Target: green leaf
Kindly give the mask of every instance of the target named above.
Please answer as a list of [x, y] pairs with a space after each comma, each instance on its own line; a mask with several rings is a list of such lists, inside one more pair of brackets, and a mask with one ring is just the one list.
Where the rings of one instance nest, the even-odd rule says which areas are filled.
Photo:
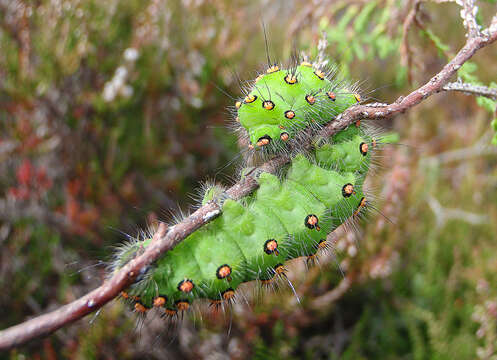
[[469, 62], [464, 63], [458, 71], [458, 77], [462, 78], [465, 82], [467, 82], [474, 83], [478, 81], [478, 77], [472, 74], [478, 69], [478, 67], [475, 63], [471, 62], [467, 61]]
[[338, 23], [337, 28], [342, 30], [343, 31], [354, 17], [355, 17], [359, 10], [359, 8], [358, 7], [353, 5], [353, 6], [348, 7], [345, 13]]
[[371, 17], [371, 15], [373, 11], [377, 4], [377, 2], [375, 1], [371, 1], [365, 6], [356, 18], [355, 22], [354, 23], [354, 30], [358, 33], [363, 33]]
[[366, 54], [362, 45], [358, 43], [354, 43], [353, 45], [353, 49], [357, 58], [362, 61], [365, 59], [366, 55]]
[[446, 53], [450, 48], [448, 45], [444, 44], [440, 38], [434, 33], [431, 30], [427, 29], [425, 30], [421, 30], [421, 33], [429, 38], [435, 45], [438, 51], [440, 56], [445, 58], [446, 57]]
[[495, 101], [486, 97], [480, 96], [476, 99], [478, 105], [482, 107], [489, 112], [493, 114], [497, 107], [497, 101]]
[[491, 123], [491, 126], [494, 131], [497, 132], [497, 118], [494, 118]]

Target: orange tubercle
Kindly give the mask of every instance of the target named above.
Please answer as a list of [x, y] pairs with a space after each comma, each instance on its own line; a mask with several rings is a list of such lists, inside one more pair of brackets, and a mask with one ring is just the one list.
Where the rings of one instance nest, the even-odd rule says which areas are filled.
[[324, 80], [325, 76], [324, 72], [320, 70], [315, 70], [314, 73], [319, 79]]
[[273, 73], [279, 71], [279, 67], [278, 65], [274, 65], [270, 67], [265, 71], [269, 74], [269, 73]]
[[216, 275], [218, 279], [223, 279], [229, 277], [232, 272], [232, 270], [230, 266], [226, 264], [224, 264], [217, 269]]
[[193, 282], [190, 280], [186, 279], [182, 281], [181, 281], [178, 286], [178, 290], [182, 292], [187, 293], [191, 292], [193, 290], [194, 286]]
[[176, 302], [176, 306], [179, 311], [184, 311], [188, 310], [189, 306], [189, 305], [188, 301], [183, 301], [181, 300]]
[[145, 313], [148, 309], [142, 304], [138, 302], [136, 304], [135, 302], [134, 308], [136, 312], [141, 313]]
[[165, 297], [161, 296], [158, 297], [153, 300], [153, 305], [156, 307], [163, 307], [165, 304], [167, 300]]
[[229, 289], [225, 291], [222, 294], [223, 299], [229, 301], [233, 299], [235, 295], [235, 291], [233, 289]]

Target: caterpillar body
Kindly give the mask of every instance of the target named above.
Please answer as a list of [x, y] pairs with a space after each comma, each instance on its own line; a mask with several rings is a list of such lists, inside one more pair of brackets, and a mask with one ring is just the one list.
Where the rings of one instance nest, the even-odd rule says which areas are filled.
[[[222, 215], [192, 234], [148, 268], [137, 282], [121, 295], [130, 301], [136, 312], [143, 313], [154, 307], [163, 309], [165, 315], [174, 316], [190, 307], [196, 299], [207, 299], [216, 305], [233, 301], [240, 283], [257, 280], [267, 283], [277, 276], [284, 276], [286, 261], [303, 256], [312, 259], [319, 250], [327, 246], [327, 235], [349, 219], [357, 218], [368, 204], [362, 187], [371, 161], [371, 151], [377, 141], [357, 123], [327, 139], [314, 139], [312, 149], [291, 152], [291, 162], [280, 177], [264, 172], [258, 178], [259, 188], [250, 196], [238, 201], [224, 198], [221, 187], [215, 186], [205, 192], [203, 202], [214, 201], [222, 204]], [[236, 119], [249, 141], [249, 148], [255, 151], [262, 150], [266, 154], [288, 151], [290, 138], [297, 141], [304, 132], [323, 126], [344, 110], [361, 100], [359, 95], [348, 86], [311, 64], [304, 62], [285, 70], [274, 64], [256, 79], [244, 98], [236, 102]], [[150, 239], [125, 244], [116, 255], [114, 270], [122, 267], [150, 243]]]
[[347, 108], [361, 100], [360, 95], [344, 86], [345, 82], [334, 79], [336, 70], [332, 69], [325, 72], [313, 67], [311, 63], [303, 62], [301, 64], [285, 70], [276, 65], [269, 67], [265, 74], [258, 75], [244, 99], [236, 102], [237, 119], [249, 138], [249, 148], [259, 150], [263, 148], [269, 153], [286, 151], [286, 143], [293, 139], [300, 140], [298, 135], [306, 134], [303, 129], [319, 127], [329, 122], [337, 115]]

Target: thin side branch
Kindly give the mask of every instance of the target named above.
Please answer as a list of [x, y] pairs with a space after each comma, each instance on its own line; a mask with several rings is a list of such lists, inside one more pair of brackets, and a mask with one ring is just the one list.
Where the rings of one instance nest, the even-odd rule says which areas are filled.
[[316, 310], [321, 310], [326, 307], [326, 305], [336, 302], [339, 299], [349, 290], [353, 283], [352, 279], [348, 276], [344, 277], [338, 285], [330, 291], [314, 299], [311, 304], [311, 307]]
[[[134, 280], [140, 272], [196, 230], [218, 216], [221, 212], [221, 206], [215, 202], [210, 202], [200, 208], [183, 221], [168, 229], [163, 223], [154, 235], [154, 240], [141, 255], [132, 260], [99, 287], [83, 297], [56, 310], [7, 329], [0, 332], [0, 351], [21, 345], [33, 339], [46, 336], [60, 328], [73, 322], [100, 308], [108, 302], [117, 297], [121, 291], [127, 288]], [[321, 136], [328, 137], [361, 119], [380, 119], [393, 116], [411, 108], [430, 96], [443, 90], [443, 87], [462, 65], [475, 54], [477, 50], [497, 40], [497, 21], [495, 17], [490, 28], [483, 32], [481, 36], [469, 37], [466, 43], [450, 63], [420, 88], [386, 106], [376, 106], [360, 105], [350, 108], [320, 131]], [[238, 199], [247, 195], [257, 188], [257, 178], [260, 173], [265, 172], [273, 173], [291, 160], [285, 156], [278, 156], [257, 168], [225, 192], [229, 198]]]
[[460, 11], [460, 16], [463, 21], [463, 24], [467, 31], [466, 35], [468, 38], [481, 36], [481, 26], [477, 24], [476, 17], [478, 10], [478, 6], [476, 5], [474, 0], [432, 0], [437, 3], [442, 3], [453, 2], [457, 4], [462, 8]]
[[[478, 24], [476, 20], [476, 16], [478, 12], [478, 8], [474, 0], [463, 0], [461, 6], [464, 8], [460, 10], [460, 15], [463, 20], [463, 24], [467, 30], [468, 37], [477, 37], [481, 35], [480, 32], [481, 28]], [[462, 0], [459, 0], [458, 3]]]
[[455, 91], [462, 92], [468, 95], [484, 96], [497, 101], [497, 88], [490, 88], [485, 86], [481, 86], [460, 82], [451, 82], [443, 86], [443, 90], [448, 91]]

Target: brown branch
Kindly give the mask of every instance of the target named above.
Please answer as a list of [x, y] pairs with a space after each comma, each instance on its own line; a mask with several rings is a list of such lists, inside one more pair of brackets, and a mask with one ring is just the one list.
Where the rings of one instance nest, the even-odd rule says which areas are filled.
[[[141, 255], [132, 260], [99, 287], [83, 297], [56, 310], [7, 329], [0, 332], [0, 351], [21, 345], [33, 339], [46, 336], [60, 328], [73, 322], [100, 308], [108, 302], [118, 296], [120, 292], [129, 286], [140, 272], [189, 235], [213, 219], [221, 213], [221, 205], [214, 202], [208, 202], [183, 221], [168, 229], [163, 223], [154, 235], [154, 240]], [[475, 54], [477, 50], [497, 40], [497, 21], [493, 21], [492, 26], [477, 37], [469, 37], [465, 45], [452, 60], [437, 74], [428, 81], [425, 85], [393, 103], [385, 106], [358, 105], [347, 110], [319, 132], [320, 136], [328, 137], [359, 120], [364, 119], [378, 119], [392, 116], [401, 113], [418, 104], [432, 94], [442, 91], [443, 87], [462, 65]], [[257, 188], [257, 178], [260, 173], [265, 172], [273, 173], [291, 160], [286, 156], [277, 156], [254, 170], [225, 192], [227, 196], [236, 200], [247, 195]]]

